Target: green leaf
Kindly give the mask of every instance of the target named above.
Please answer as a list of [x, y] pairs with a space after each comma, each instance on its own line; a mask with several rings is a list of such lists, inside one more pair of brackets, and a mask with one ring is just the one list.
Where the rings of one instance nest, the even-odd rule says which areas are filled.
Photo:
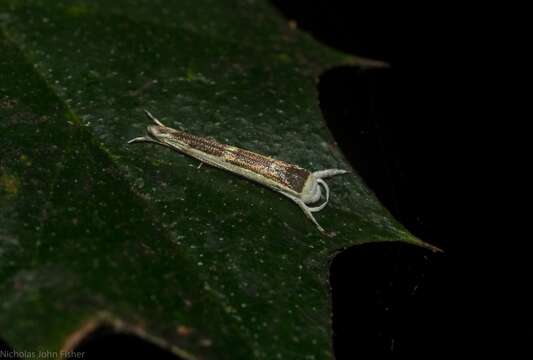
[[328, 263], [340, 249], [368, 242], [399, 241], [427, 247], [393, 219], [355, 173], [330, 179], [331, 203], [316, 216], [320, 224], [337, 234], [333, 239], [322, 236], [294, 203], [271, 190], [207, 165], [197, 169], [198, 161], [154, 145], [126, 146], [129, 139], [143, 135], [148, 122], [141, 109], [149, 109], [167, 125], [278, 158], [315, 171], [332, 167], [350, 169], [323, 122], [317, 98], [316, 79], [322, 70], [338, 64], [350, 64], [365, 70], [381, 63], [344, 55], [323, 47], [304, 34], [290, 27], [265, 1], [170, 1], [30, 1], [2, 0], [0, 10], [0, 336], [17, 351], [72, 350], [83, 337], [102, 324], [140, 336], [188, 359], [211, 359], [332, 358]]

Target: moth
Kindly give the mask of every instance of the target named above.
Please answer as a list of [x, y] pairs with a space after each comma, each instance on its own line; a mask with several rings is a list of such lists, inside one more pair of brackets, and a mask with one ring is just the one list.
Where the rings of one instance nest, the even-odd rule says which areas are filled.
[[[328, 169], [312, 172], [292, 164], [250, 151], [218, 142], [212, 138], [198, 136], [165, 126], [149, 112], [145, 110], [146, 115], [155, 123], [146, 127], [147, 135], [130, 140], [127, 144], [138, 143], [152, 143], [164, 146], [197, 159], [203, 163], [225, 170], [256, 182], [282, 194], [292, 200], [302, 209], [304, 213], [316, 226], [320, 232], [327, 234], [312, 214], [321, 210], [327, 205], [329, 198], [329, 187], [323, 179], [328, 177], [348, 173], [344, 169]], [[311, 206], [320, 201], [323, 193], [322, 188], [325, 192], [325, 199], [320, 205]]]

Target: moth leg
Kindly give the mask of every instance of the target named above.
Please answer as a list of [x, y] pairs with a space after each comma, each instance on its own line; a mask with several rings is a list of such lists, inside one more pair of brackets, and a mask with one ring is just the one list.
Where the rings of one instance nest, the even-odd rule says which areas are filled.
[[164, 125], [156, 118], [147, 110], [145, 109], [144, 111], [146, 115], [158, 125], [162, 127], [167, 127]]
[[313, 172], [313, 174], [317, 179], [331, 177], [337, 175], [345, 174], [349, 172], [348, 171], [341, 169], [324, 169], [326, 170], [322, 170]]
[[322, 228], [313, 215], [311, 210], [310, 209], [303, 201], [298, 198], [288, 194], [281, 192], [281, 193], [289, 198], [295, 202], [302, 210], [306, 216], [308, 218], [315, 224], [320, 232], [329, 236], [329, 234]]

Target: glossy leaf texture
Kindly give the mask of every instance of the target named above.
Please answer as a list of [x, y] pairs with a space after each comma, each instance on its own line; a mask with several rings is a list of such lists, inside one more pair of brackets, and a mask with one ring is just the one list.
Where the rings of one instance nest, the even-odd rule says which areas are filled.
[[270, 190], [210, 166], [198, 167], [198, 161], [154, 145], [127, 146], [128, 139], [143, 135], [149, 123], [142, 111], [146, 108], [168, 125], [316, 170], [333, 167], [349, 169], [323, 121], [317, 98], [316, 79], [322, 70], [344, 63], [364, 70], [380, 63], [341, 54], [323, 47], [284, 21], [267, 2], [206, 0], [160, 1], [31, 1], [1, 0], [0, 9], [0, 337], [17, 351], [70, 350], [94, 329], [104, 325], [139, 336], [186, 359], [261, 359], [284, 358], [315, 359], [332, 358], [331, 311], [328, 277], [328, 264], [337, 252], [353, 245], [371, 242], [396, 241], [429, 247], [400, 226], [375, 198], [355, 172], [328, 180], [332, 193], [329, 205], [315, 217], [325, 228], [337, 234], [331, 238], [322, 236], [294, 203]]

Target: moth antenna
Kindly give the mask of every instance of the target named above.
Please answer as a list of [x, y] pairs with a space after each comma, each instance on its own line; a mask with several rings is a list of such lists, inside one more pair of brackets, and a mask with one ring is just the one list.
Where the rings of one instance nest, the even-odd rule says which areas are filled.
[[163, 124], [156, 118], [147, 110], [145, 109], [144, 111], [147, 116], [152, 120], [159, 126], [163, 127], [167, 127]]
[[329, 201], [329, 188], [326, 182], [320, 178], [319, 179], [318, 177], [317, 182], [323, 186], [326, 192], [326, 198], [324, 202], [320, 205], [316, 207], [311, 207], [307, 206], [307, 209], [312, 212], [316, 212], [320, 211], [326, 206]]
[[313, 172], [313, 174], [317, 179], [321, 178], [325, 178], [334, 176], [348, 173], [348, 171], [341, 169], [325, 169], [327, 170], [322, 170]]
[[160, 144], [159, 142], [152, 139], [146, 136], [142, 137], [138, 137], [130, 140], [129, 139], [128, 144], [143, 142], [146, 143], [153, 143]]

